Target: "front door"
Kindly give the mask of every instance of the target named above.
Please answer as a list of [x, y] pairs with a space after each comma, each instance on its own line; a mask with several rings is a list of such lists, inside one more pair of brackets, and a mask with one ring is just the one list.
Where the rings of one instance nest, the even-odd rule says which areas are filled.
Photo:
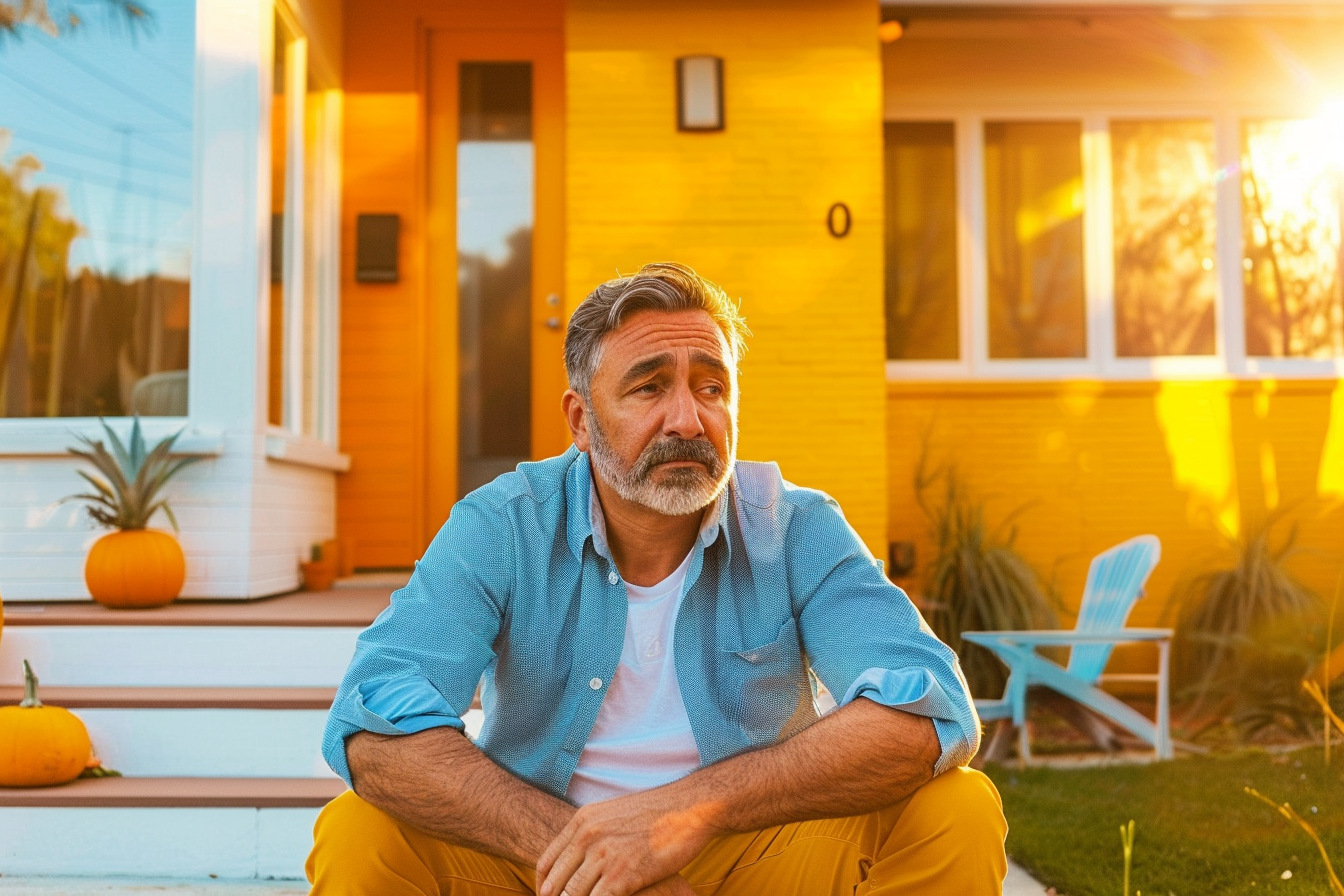
[[440, 30], [430, 32], [428, 109], [429, 275], [426, 452], [426, 538], [433, 536], [457, 499], [523, 461], [557, 454], [568, 442], [559, 403], [565, 382], [562, 363], [563, 195], [563, 62], [561, 34], [546, 32], [479, 32]]

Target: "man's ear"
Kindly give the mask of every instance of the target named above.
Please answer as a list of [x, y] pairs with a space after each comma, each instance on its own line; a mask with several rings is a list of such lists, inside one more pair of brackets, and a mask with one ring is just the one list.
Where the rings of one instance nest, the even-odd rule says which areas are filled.
[[588, 425], [588, 409], [587, 402], [574, 390], [570, 389], [565, 392], [562, 398], [562, 407], [574, 444], [579, 450], [588, 452], [590, 444]]

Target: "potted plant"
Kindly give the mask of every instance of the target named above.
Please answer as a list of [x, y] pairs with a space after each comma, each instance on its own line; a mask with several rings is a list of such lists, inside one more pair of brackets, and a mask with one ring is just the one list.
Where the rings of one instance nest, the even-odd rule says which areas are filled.
[[115, 530], [101, 537], [91, 549], [85, 564], [85, 582], [93, 598], [103, 605], [116, 608], [160, 607], [178, 596], [185, 579], [185, 560], [182, 548], [171, 533], [146, 527], [155, 513], [162, 509], [176, 532], [179, 526], [166, 498], [159, 497], [162, 488], [183, 468], [201, 458], [195, 457], [171, 458], [172, 447], [182, 431], [166, 437], [147, 450], [137, 415], [127, 445], [100, 419], [111, 446], [110, 452], [103, 442], [81, 435], [77, 437], [84, 447], [70, 447], [69, 452], [90, 462], [102, 476], [77, 471], [95, 490], [91, 493], [79, 493], [62, 500], [88, 501], [87, 512], [96, 525]]

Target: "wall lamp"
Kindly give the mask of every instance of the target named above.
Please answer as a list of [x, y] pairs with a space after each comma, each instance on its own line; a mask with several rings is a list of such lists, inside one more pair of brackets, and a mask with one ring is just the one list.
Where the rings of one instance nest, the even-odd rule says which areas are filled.
[[722, 131], [724, 127], [723, 59], [715, 56], [689, 56], [676, 59], [678, 127], [679, 131]]

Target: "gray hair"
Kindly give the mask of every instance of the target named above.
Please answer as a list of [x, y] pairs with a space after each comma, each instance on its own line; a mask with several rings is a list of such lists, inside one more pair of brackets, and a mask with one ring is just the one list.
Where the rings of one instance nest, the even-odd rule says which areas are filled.
[[667, 311], [702, 310], [708, 313], [727, 339], [736, 365], [745, 351], [745, 337], [750, 334], [737, 306], [719, 286], [697, 274], [693, 269], [678, 263], [664, 262], [643, 265], [634, 275], [614, 279], [601, 284], [582, 301], [571, 317], [566, 334], [564, 349], [565, 363], [570, 387], [586, 399], [590, 397], [591, 382], [600, 362], [602, 344], [607, 335], [616, 330], [628, 315], [645, 310]]

